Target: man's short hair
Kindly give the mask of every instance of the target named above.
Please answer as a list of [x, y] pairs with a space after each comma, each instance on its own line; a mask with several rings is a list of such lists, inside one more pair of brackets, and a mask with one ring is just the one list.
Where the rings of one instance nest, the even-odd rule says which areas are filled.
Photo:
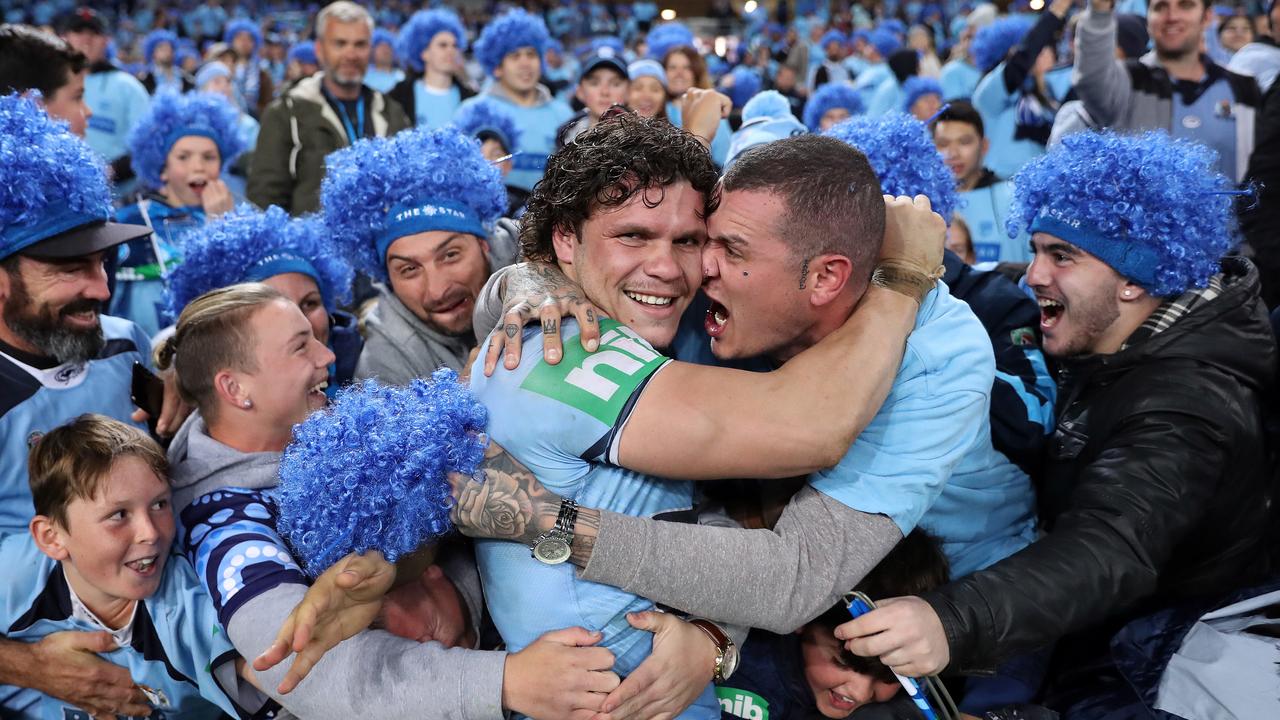
[[131, 456], [139, 458], [163, 481], [167, 482], [169, 469], [165, 454], [158, 444], [141, 430], [114, 419], [99, 414], [86, 414], [45, 434], [34, 446], [28, 459], [29, 481], [36, 513], [50, 518], [63, 527], [67, 526], [66, 509], [74, 499], [91, 500], [98, 495], [113, 466], [120, 458]]
[[980, 139], [985, 137], [984, 123], [980, 114], [969, 101], [961, 100], [954, 100], [949, 102], [947, 107], [939, 113], [930, 125], [931, 133], [936, 132], [937, 124], [943, 122], [960, 122], [972, 125]]
[[661, 196], [648, 193], [685, 179], [705, 199], [704, 217], [713, 211], [717, 202], [715, 191], [718, 175], [708, 150], [692, 135], [671, 125], [668, 121], [624, 112], [598, 123], [549, 158], [543, 177], [532, 191], [521, 224], [520, 241], [522, 257], [529, 261], [556, 262], [552, 240], [555, 229], [580, 236], [582, 225], [597, 209], [622, 206], [639, 192], [647, 205], [657, 205]]
[[0, 25], [0, 94], [23, 93], [33, 90], [39, 91], [44, 97], [49, 98], [60, 88], [69, 83], [71, 76], [87, 68], [87, 57], [74, 49], [63, 39], [33, 27], [14, 24]]
[[331, 20], [343, 23], [362, 22], [367, 24], [372, 33], [375, 23], [373, 18], [363, 6], [348, 0], [339, 0], [326, 6], [318, 13], [315, 23], [315, 34], [318, 39], [323, 37], [327, 24]]
[[883, 241], [885, 226], [885, 207], [879, 180], [864, 154], [838, 139], [817, 135], [799, 135], [755, 147], [741, 154], [723, 177], [723, 192], [750, 191], [767, 191], [781, 196], [787, 209], [780, 225], [772, 231], [789, 246], [797, 267], [802, 267], [815, 256], [831, 253], [848, 257], [853, 263], [855, 277], [849, 285], [857, 294], [864, 290]]

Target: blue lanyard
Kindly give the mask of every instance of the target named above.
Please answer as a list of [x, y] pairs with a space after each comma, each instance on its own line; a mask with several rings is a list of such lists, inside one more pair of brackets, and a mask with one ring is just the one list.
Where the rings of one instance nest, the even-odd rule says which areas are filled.
[[[356, 105], [357, 122], [356, 126], [360, 131], [359, 135], [353, 127], [345, 105], [341, 100], [333, 99], [335, 105], [350, 143], [354, 144], [354, 142], [363, 136], [365, 109], [363, 94], [358, 99]], [[325, 94], [332, 98], [326, 90]]]

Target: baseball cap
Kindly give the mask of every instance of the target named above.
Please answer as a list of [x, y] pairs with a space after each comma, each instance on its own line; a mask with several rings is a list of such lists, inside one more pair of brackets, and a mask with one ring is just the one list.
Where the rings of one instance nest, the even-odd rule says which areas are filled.
[[150, 234], [152, 230], [146, 226], [119, 223], [101, 220], [89, 223], [41, 240], [18, 251], [24, 255], [37, 258], [62, 259], [89, 255]]
[[99, 13], [89, 7], [81, 7], [61, 15], [55, 24], [58, 33], [90, 32], [101, 35], [108, 35], [107, 23]]
[[625, 79], [629, 79], [627, 66], [620, 55], [612, 47], [599, 47], [597, 51], [583, 62], [578, 78], [579, 83], [595, 70], [604, 67], [610, 68]]

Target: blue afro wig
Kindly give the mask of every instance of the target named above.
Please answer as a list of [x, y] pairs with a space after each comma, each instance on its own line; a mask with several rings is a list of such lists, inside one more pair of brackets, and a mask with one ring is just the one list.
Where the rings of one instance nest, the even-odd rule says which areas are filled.
[[402, 64], [420, 73], [425, 69], [421, 56], [423, 51], [434, 37], [441, 32], [448, 32], [454, 35], [460, 52], [465, 51], [467, 47], [467, 37], [466, 32], [458, 16], [449, 9], [432, 9], [415, 12], [406, 24], [402, 26], [396, 43], [396, 53]]
[[517, 8], [509, 11], [490, 21], [484, 28], [475, 45], [474, 53], [488, 75], [492, 75], [508, 54], [525, 47], [532, 47], [541, 58], [550, 39], [547, 27], [542, 19], [522, 9]]
[[679, 22], [670, 22], [653, 27], [646, 35], [646, 42], [648, 57], [661, 63], [672, 50], [681, 47], [696, 48], [695, 36], [689, 28]]
[[1209, 148], [1192, 142], [1172, 139], [1161, 130], [1134, 136], [1089, 132], [1070, 135], [1044, 155], [1026, 164], [1014, 179], [1014, 196], [1006, 229], [1013, 235], [1024, 228], [1051, 233], [1091, 253], [1157, 297], [1175, 296], [1192, 287], [1203, 287], [1219, 269], [1219, 261], [1232, 246], [1233, 220], [1231, 182], [1214, 169], [1217, 154]]
[[236, 36], [242, 32], [250, 33], [253, 38], [254, 43], [252, 52], [256, 54], [258, 50], [262, 45], [263, 38], [260, 29], [256, 23], [250, 20], [241, 18], [232, 20], [225, 26], [223, 38], [223, 42], [230, 46]]
[[321, 201], [325, 222], [338, 245], [356, 268], [378, 280], [388, 281], [384, 256], [379, 256], [377, 245], [391, 218], [391, 209], [432, 199], [461, 205], [487, 228], [505, 211], [507, 198], [500, 170], [482, 157], [479, 141], [450, 126], [434, 130], [422, 127], [398, 133], [388, 138], [363, 139], [328, 156], [326, 173], [321, 185]]
[[396, 34], [389, 30], [382, 28], [378, 28], [373, 31], [370, 48], [375, 48], [382, 44], [386, 44], [394, 49], [396, 45]]
[[128, 138], [133, 167], [142, 181], [153, 187], [163, 187], [162, 175], [168, 154], [174, 143], [183, 137], [194, 135], [206, 137], [214, 141], [219, 150], [221, 163], [224, 168], [245, 150], [246, 146], [238, 131], [238, 111], [223, 97], [212, 93], [190, 92], [183, 95], [170, 91], [157, 94], [145, 113], [134, 126]]
[[733, 107], [741, 109], [760, 91], [763, 83], [760, 74], [751, 68], [743, 66], [737, 66], [726, 76], [732, 78], [732, 85], [721, 89], [732, 99]]
[[891, 55], [902, 47], [902, 41], [896, 33], [884, 27], [880, 27], [871, 31], [868, 37], [868, 43], [875, 48], [881, 57], [886, 60]]
[[287, 57], [288, 62], [297, 61], [301, 63], [313, 65], [318, 65], [318, 60], [315, 49], [315, 45], [313, 41], [302, 41], [295, 44], [289, 51]]
[[882, 21], [878, 26], [889, 31], [900, 37], [905, 35], [907, 32], [907, 27], [904, 22], [896, 18], [890, 18]]
[[937, 79], [923, 76], [913, 76], [908, 78], [902, 86], [903, 102], [901, 109], [910, 114], [912, 105], [922, 97], [931, 94], [936, 95], [941, 102], [943, 95], [943, 90]]
[[831, 42], [835, 42], [843, 46], [848, 45], [848, 37], [843, 33], [837, 29], [830, 29], [821, 38], [819, 42], [819, 47], [825, 51], [826, 46]]
[[145, 62], [149, 64], [152, 62], [155, 49], [161, 44], [168, 43], [174, 51], [174, 59], [176, 61], [179, 48], [176, 34], [168, 30], [161, 29], [152, 31], [146, 35], [143, 41], [143, 54]]
[[305, 571], [314, 577], [351, 552], [379, 550], [391, 563], [452, 530], [449, 515], [452, 502], [448, 473], [475, 474], [483, 458], [486, 411], [452, 370], [440, 369], [428, 380], [416, 379], [406, 387], [383, 386], [373, 379], [340, 390], [331, 407], [315, 413], [294, 428], [294, 436], [280, 463], [278, 497], [280, 533], [300, 557]]
[[[34, 100], [11, 94], [0, 96], [0, 259], [93, 218], [105, 220], [111, 216], [111, 197], [104, 168], [94, 152], [78, 138], [70, 133], [65, 122], [53, 120]], [[58, 213], [76, 214], [83, 219], [66, 218], [73, 225], [49, 226]]]
[[601, 36], [593, 38], [580, 50], [579, 54], [581, 59], [599, 54], [601, 50], [605, 50], [612, 51], [616, 57], [622, 58], [626, 52], [626, 48], [624, 42], [619, 38], [615, 36]]
[[776, 90], [768, 90], [757, 94], [743, 106], [741, 117], [743, 123], [762, 117], [777, 118], [791, 115], [791, 105], [789, 100]]
[[1007, 57], [1009, 53], [1022, 39], [1035, 23], [1030, 16], [1016, 15], [1001, 18], [978, 30], [973, 39], [970, 53], [976, 67], [984, 73], [989, 72]]
[[924, 195], [929, 198], [932, 208], [949, 223], [959, 200], [953, 175], [935, 145], [925, 124], [906, 114], [894, 111], [875, 118], [863, 116], [848, 119], [830, 128], [824, 134], [839, 139], [864, 153], [879, 178], [884, 193], [905, 196]]
[[[236, 284], [264, 279], [280, 272], [302, 272], [316, 279], [325, 307], [332, 313], [338, 306], [350, 302], [354, 274], [350, 264], [334, 247], [322, 223], [316, 218], [292, 218], [279, 207], [270, 206], [265, 212], [246, 206], [195, 229], [183, 237], [184, 262], [174, 267], [166, 280], [166, 300], [170, 316], [176, 318], [191, 300], [209, 291]], [[279, 267], [279, 271], [261, 277], [254, 274], [263, 267]], [[299, 260], [310, 266], [307, 270], [297, 266], [281, 265], [282, 261]]]
[[822, 118], [829, 110], [836, 108], [843, 108], [849, 111], [851, 115], [859, 115], [865, 112], [865, 104], [860, 94], [848, 83], [828, 83], [817, 89], [806, 102], [803, 113], [805, 125], [812, 131], [817, 132]]
[[452, 119], [452, 124], [463, 134], [477, 138], [482, 142], [490, 137], [501, 143], [508, 154], [515, 152], [520, 142], [521, 132], [511, 112], [498, 101], [482, 96], [472, 102], [462, 106]]

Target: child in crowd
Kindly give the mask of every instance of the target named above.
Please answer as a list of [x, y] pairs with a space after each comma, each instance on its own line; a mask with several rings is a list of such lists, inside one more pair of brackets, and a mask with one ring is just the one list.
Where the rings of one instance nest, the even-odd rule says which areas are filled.
[[[36, 514], [29, 524], [30, 533], [6, 535], [0, 543], [0, 558], [6, 568], [6, 582], [0, 584], [0, 611], [8, 639], [32, 642], [58, 631], [107, 631], [116, 648], [102, 654], [105, 660], [127, 668], [154, 709], [151, 718], [269, 717], [277, 706], [248, 682], [245, 665], [221, 630], [212, 604], [188, 561], [170, 553], [175, 527], [165, 455], [159, 446], [140, 430], [102, 415], [86, 414], [38, 439], [29, 459], [29, 478]], [[85, 718], [89, 715], [47, 695], [25, 709], [23, 717]]]
[[[742, 647], [739, 667], [732, 677], [716, 686], [724, 716], [755, 720], [799, 720], [821, 716], [838, 720], [846, 717], [862, 706], [874, 703], [902, 703], [906, 712], [902, 717], [914, 717], [914, 704], [906, 698], [892, 672], [876, 659], [859, 657], [845, 650], [834, 634], [835, 627], [851, 619], [846, 604], [842, 601], [792, 634], [782, 635], [754, 629]], [[855, 588], [875, 600], [921, 592], [940, 586], [948, 581], [948, 564], [935, 539], [918, 528], [901, 541]]]
[[584, 109], [565, 122], [557, 131], [556, 144], [557, 149], [573, 141], [577, 135], [595, 125], [606, 110], [615, 104], [621, 104], [627, 100], [630, 80], [626, 64], [619, 53], [610, 47], [602, 47], [583, 63], [574, 94], [577, 100], [582, 103]]
[[116, 287], [110, 301], [111, 314], [134, 321], [151, 337], [162, 328], [163, 279], [171, 266], [178, 262], [181, 235], [232, 209], [235, 200], [221, 178], [223, 168], [245, 149], [237, 128], [238, 111], [220, 97], [211, 94], [193, 93], [182, 95], [165, 92], [158, 95], [131, 135], [129, 146], [137, 176], [152, 190], [116, 213], [118, 222], [148, 226], [154, 233], [121, 246], [116, 274]]

